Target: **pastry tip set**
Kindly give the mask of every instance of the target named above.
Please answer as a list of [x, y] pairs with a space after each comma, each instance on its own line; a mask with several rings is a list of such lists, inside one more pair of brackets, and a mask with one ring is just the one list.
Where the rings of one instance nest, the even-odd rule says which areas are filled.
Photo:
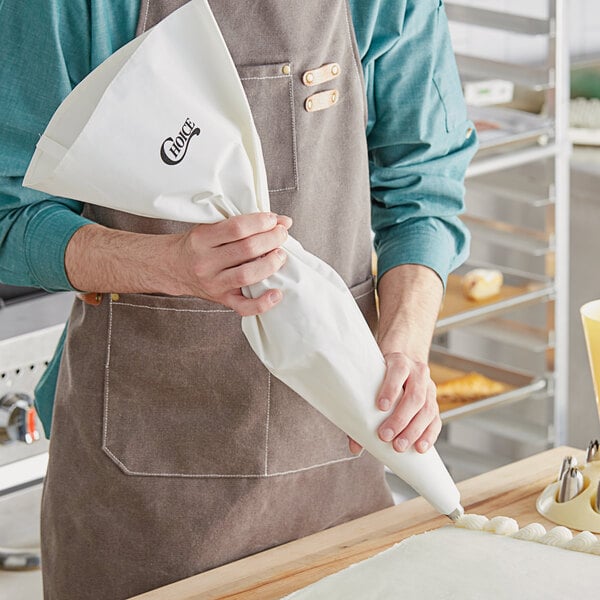
[[574, 456], [565, 456], [559, 469], [557, 478], [554, 482], [547, 486], [537, 500], [536, 507], [539, 513], [551, 521], [574, 529], [590, 531], [594, 533], [600, 533], [600, 443], [597, 439], [589, 442], [584, 463], [580, 465]]

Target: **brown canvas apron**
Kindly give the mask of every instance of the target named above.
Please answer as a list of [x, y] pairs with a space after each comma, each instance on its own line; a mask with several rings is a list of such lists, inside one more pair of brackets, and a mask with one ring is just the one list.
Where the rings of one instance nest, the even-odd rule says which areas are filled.
[[[122, 599], [391, 505], [382, 466], [365, 453], [357, 458], [349, 453], [347, 437], [266, 370], [252, 352], [241, 332], [239, 315], [220, 305], [198, 299], [122, 293], [94, 307], [75, 301], [59, 377], [42, 514], [44, 586], [46, 600]], [[343, 277], [372, 326], [376, 318], [370, 263], [370, 203], [363, 81], [346, 0], [211, 0], [211, 5], [242, 79], [263, 145], [273, 211], [293, 217], [292, 234], [309, 250], [330, 263]], [[86, 216], [109, 227], [145, 233], [181, 232], [190, 225], [142, 218], [87, 205]], [[185, 0], [143, 0], [138, 35], [183, 4]], [[328, 64], [338, 63], [333, 79], [312, 86], [307, 83], [334, 75]]]

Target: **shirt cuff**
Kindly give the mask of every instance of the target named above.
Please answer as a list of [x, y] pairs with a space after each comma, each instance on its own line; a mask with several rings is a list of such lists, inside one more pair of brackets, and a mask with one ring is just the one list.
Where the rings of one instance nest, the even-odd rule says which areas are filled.
[[66, 248], [73, 234], [82, 226], [93, 223], [65, 206], [53, 205], [42, 210], [33, 217], [25, 230], [24, 239], [25, 256], [30, 270], [36, 279], [39, 286], [50, 292], [65, 291], [77, 291], [71, 284], [67, 276], [65, 268], [65, 254]]
[[[386, 272], [395, 267], [404, 264], [416, 264], [425, 266], [433, 270], [440, 278], [445, 290], [449, 273], [458, 267], [468, 257], [469, 235], [465, 230], [463, 243], [458, 244], [455, 235], [451, 234], [441, 222], [437, 227], [434, 219], [428, 219], [426, 223], [413, 224], [407, 223], [399, 224], [391, 231], [387, 230], [384, 239], [375, 240], [377, 256], [377, 264], [378, 282]], [[457, 245], [461, 249], [457, 251]]]

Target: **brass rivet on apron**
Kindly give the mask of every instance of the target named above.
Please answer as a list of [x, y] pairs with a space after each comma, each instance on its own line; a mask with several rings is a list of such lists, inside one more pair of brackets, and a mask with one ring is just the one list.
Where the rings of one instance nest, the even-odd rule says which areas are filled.
[[337, 64], [333, 64], [331, 68], [331, 73], [333, 76], [337, 76], [339, 73], [339, 65]]
[[310, 71], [305, 73], [303, 78], [305, 84], [311, 84], [314, 80], [314, 74]]
[[120, 297], [121, 296], [117, 293], [111, 293], [111, 299], [114, 303], [115, 302], [119, 301]]
[[333, 91], [335, 92], [332, 92], [330, 97], [330, 101], [333, 105], [334, 104], [337, 102], [338, 95], [337, 97], [337, 92]]
[[282, 73], [285, 75], [289, 75], [291, 72], [291, 68], [289, 64], [287, 64], [282, 67]]
[[308, 98], [306, 102], [306, 109], [309, 111], [311, 111], [313, 107], [313, 103], [312, 99]]
[[473, 128], [469, 127], [466, 131], [465, 136], [466, 139], [470, 138], [473, 132]]

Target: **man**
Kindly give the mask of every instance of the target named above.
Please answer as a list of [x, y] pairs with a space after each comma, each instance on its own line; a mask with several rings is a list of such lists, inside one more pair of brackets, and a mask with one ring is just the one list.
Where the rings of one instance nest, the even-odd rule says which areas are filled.
[[181, 5], [186, 0], [90, 0], [21, 2], [6, 0], [0, 7], [0, 31], [7, 52], [0, 73], [5, 86], [1, 94], [0, 277], [7, 283], [92, 292], [92, 302], [76, 300], [65, 337], [35, 396], [47, 432], [54, 399], [50, 458], [41, 511], [45, 598], [124, 598], [390, 505], [382, 467], [345, 436], [262, 367], [241, 334], [238, 316], [265, 312], [282, 299], [277, 289], [253, 300], [242, 297], [240, 287], [265, 279], [280, 268], [285, 258], [278, 249], [290, 231], [306, 248], [331, 264], [346, 281], [367, 319], [373, 320], [375, 305], [370, 263], [372, 225], [378, 258], [380, 316], [377, 335], [388, 369], [376, 403], [383, 412], [378, 435], [400, 452], [413, 445], [423, 453], [436, 441], [441, 424], [426, 359], [447, 273], [465, 257], [468, 237], [456, 215], [463, 209], [462, 177], [477, 144], [465, 112], [442, 4], [439, 0], [262, 0], [214, 0], [210, 3], [246, 90], [265, 154], [273, 215], [246, 215], [213, 225], [189, 225], [143, 218], [32, 192], [19, 187], [37, 137], [64, 95], [94, 67], [136, 34], [141, 34]]

